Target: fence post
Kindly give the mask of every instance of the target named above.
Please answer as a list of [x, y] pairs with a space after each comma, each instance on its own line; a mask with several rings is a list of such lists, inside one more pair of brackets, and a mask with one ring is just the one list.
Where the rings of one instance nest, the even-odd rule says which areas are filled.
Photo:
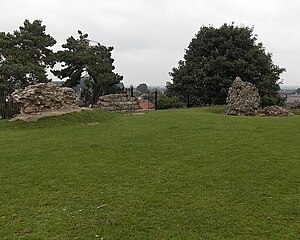
[[134, 90], [133, 85], [130, 85], [130, 97], [133, 97], [134, 96], [133, 92]]
[[155, 94], [155, 110], [157, 110], [157, 109], [158, 105], [157, 107], [158, 101], [158, 92], [156, 89]]

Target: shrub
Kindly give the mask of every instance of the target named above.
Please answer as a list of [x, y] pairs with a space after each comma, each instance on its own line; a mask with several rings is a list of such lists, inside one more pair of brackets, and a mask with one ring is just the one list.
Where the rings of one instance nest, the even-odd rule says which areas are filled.
[[186, 106], [177, 96], [172, 96], [170, 97], [164, 94], [159, 94], [158, 97], [157, 105], [157, 109], [161, 109], [176, 108], [182, 108]]
[[265, 94], [262, 98], [262, 107], [272, 106], [274, 105], [283, 106], [284, 104], [284, 100], [281, 98], [270, 97], [266, 95]]

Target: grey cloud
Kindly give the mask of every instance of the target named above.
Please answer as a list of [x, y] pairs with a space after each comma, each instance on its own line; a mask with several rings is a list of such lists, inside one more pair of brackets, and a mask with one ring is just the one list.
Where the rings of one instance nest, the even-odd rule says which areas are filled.
[[47, 32], [58, 40], [57, 50], [69, 35], [76, 36], [78, 29], [89, 34], [90, 38], [108, 46], [114, 46], [113, 56], [115, 60], [116, 71], [125, 76], [125, 84], [132, 84], [136, 85], [141, 82], [145, 82], [150, 85], [163, 85], [170, 80], [168, 73], [183, 56], [184, 50], [202, 25], [212, 24], [217, 27], [224, 23], [234, 22], [238, 25], [254, 26], [254, 33], [258, 34], [258, 41], [263, 42], [267, 52], [273, 52], [275, 63], [288, 69], [284, 77], [286, 84], [298, 84], [297, 73], [297, 64], [300, 48], [298, 44], [300, 38], [299, 27], [300, 23], [298, 14], [300, 9], [300, 3], [292, 0], [281, 1], [277, 0], [254, 0], [250, 1], [230, 0], [191, 0], [187, 1], [175, 0], [81, 0], [54, 0], [50, 1], [30, 0], [2, 0], [2, 5], [0, 11], [1, 31], [11, 31], [19, 27], [26, 18], [32, 20], [40, 18], [47, 27]]

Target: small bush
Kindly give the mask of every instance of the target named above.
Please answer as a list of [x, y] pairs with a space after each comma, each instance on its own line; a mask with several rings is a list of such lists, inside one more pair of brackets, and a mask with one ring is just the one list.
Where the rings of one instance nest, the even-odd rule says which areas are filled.
[[162, 109], [177, 108], [181, 108], [185, 107], [185, 103], [180, 100], [179, 97], [175, 96], [169, 97], [167, 95], [163, 94], [159, 94], [158, 96], [157, 109]]
[[282, 106], [284, 104], [284, 100], [279, 98], [271, 97], [270, 97], [266, 95], [265, 94], [262, 98], [262, 107], [272, 106], [275, 105]]
[[300, 115], [300, 109], [294, 109], [293, 112], [295, 115]]

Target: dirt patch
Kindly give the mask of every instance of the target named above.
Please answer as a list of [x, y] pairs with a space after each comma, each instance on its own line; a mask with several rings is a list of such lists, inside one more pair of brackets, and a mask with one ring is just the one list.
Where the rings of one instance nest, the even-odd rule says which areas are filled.
[[76, 107], [74, 108], [67, 108], [65, 109], [52, 111], [40, 112], [33, 114], [20, 114], [17, 116], [9, 120], [10, 121], [22, 120], [28, 122], [35, 122], [39, 119], [46, 117], [57, 116], [63, 115], [74, 112], [79, 112], [85, 110], [91, 110], [91, 108], [82, 108]]
[[127, 115], [144, 115], [146, 113], [142, 112], [132, 112], [134, 113], [124, 114]]
[[87, 123], [86, 125], [91, 126], [95, 126], [101, 124], [98, 122], [89, 122], [91, 123]]

